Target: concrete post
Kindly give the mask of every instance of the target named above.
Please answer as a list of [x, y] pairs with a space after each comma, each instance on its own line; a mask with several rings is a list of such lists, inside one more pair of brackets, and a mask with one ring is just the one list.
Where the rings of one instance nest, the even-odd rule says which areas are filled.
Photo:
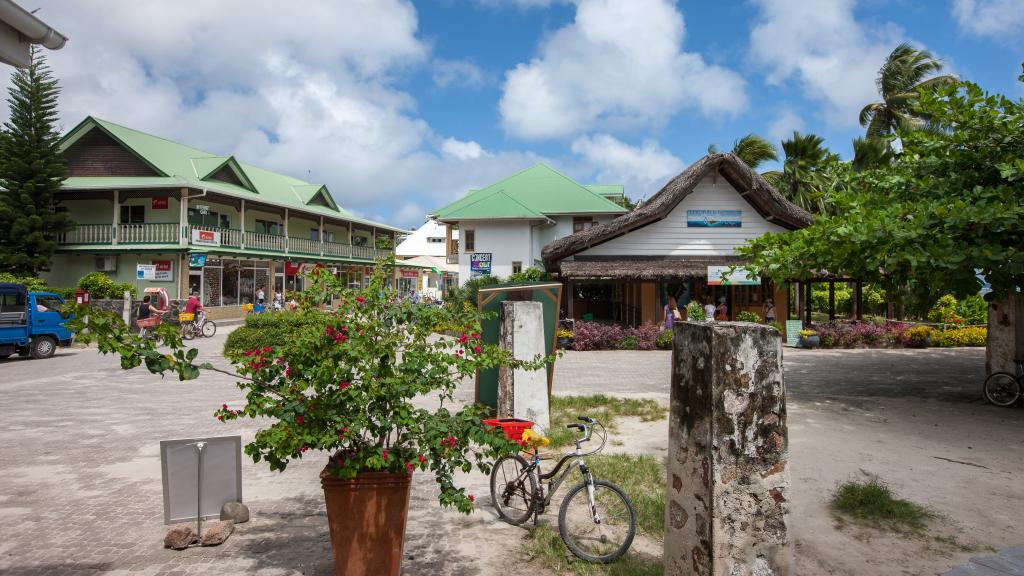
[[122, 318], [126, 325], [131, 326], [132, 302], [133, 302], [132, 297], [130, 292], [126, 290], [123, 294], [123, 301]]
[[[546, 370], [514, 370], [502, 365], [499, 369], [498, 392], [498, 418], [516, 417], [533, 421], [539, 430], [547, 431], [550, 427], [549, 405]], [[499, 344], [502, 349], [512, 351], [514, 358], [522, 360], [534, 360], [538, 355], [544, 356], [546, 352], [543, 321], [543, 307], [541, 303], [528, 301], [504, 301], [502, 305], [502, 312], [499, 336]]]
[[986, 356], [986, 369], [987, 375], [1001, 370], [1013, 374], [1017, 373], [1015, 361], [1019, 359], [1024, 360], [1024, 298], [1020, 295], [1009, 295], [1003, 299], [989, 304], [987, 343]]
[[670, 412], [665, 545], [665, 576], [787, 576], [794, 573], [793, 552], [786, 519], [789, 490], [785, 390], [783, 380], [781, 340], [776, 329], [749, 323], [708, 323], [680, 322], [674, 327]]

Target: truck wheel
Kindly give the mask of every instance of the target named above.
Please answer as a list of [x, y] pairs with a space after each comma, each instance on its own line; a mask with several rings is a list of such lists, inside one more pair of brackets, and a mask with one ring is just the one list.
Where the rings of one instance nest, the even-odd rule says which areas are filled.
[[56, 342], [51, 338], [47, 336], [43, 336], [33, 339], [30, 345], [31, 349], [30, 352], [33, 359], [43, 359], [48, 358], [54, 355], [56, 348]]

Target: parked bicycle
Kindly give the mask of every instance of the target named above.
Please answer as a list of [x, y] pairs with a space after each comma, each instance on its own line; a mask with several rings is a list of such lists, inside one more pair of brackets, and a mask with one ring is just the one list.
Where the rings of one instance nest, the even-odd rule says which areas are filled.
[[188, 313], [183, 313], [179, 314], [179, 320], [181, 324], [182, 339], [190, 340], [197, 336], [207, 337], [211, 337], [215, 335], [217, 328], [215, 322], [207, 319], [204, 312], [201, 310], [194, 314]]
[[1005, 407], [1011, 406], [1024, 396], [1024, 360], [1016, 360], [1016, 374], [1005, 372], [994, 372], [984, 381], [983, 392], [986, 399], [994, 405]]
[[154, 340], [157, 346], [161, 345], [163, 341], [162, 337], [155, 330], [161, 323], [161, 316], [158, 314], [149, 318], [140, 320], [136, 320], [136, 325], [140, 328], [139, 337], [143, 339], [149, 339]]
[[[582, 482], [570, 489], [562, 501], [559, 512], [558, 525], [561, 537], [570, 551], [578, 557], [591, 562], [609, 563], [621, 557], [631, 545], [636, 529], [636, 515], [629, 497], [616, 485], [608, 481], [595, 479], [586, 464], [585, 457], [598, 453], [605, 447], [608, 432], [601, 423], [592, 418], [580, 416], [581, 424], [569, 424], [567, 428], [579, 430], [583, 435], [575, 440], [575, 450], [561, 458], [555, 467], [548, 474], [541, 471], [539, 449], [551, 442], [530, 429], [522, 432], [522, 442], [525, 449], [532, 449], [531, 461], [516, 453], [505, 455], [496, 462], [490, 477], [491, 497], [499, 516], [511, 524], [520, 525], [533, 516], [535, 522], [550, 504], [553, 496], [575, 467], [582, 474]], [[596, 449], [584, 453], [581, 445], [591, 440], [592, 433], [596, 428], [599, 432], [601, 443]]]

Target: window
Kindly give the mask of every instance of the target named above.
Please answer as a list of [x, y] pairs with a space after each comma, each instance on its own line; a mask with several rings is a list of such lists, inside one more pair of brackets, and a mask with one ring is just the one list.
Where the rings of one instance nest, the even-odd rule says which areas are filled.
[[428, 237], [427, 242], [430, 243], [443, 243], [446, 239], [442, 237]]
[[255, 222], [255, 232], [260, 234], [281, 235], [281, 226], [278, 222], [256, 219]]
[[[310, 229], [310, 239], [313, 241], [319, 241], [319, 229]], [[334, 233], [329, 231], [324, 231], [324, 241], [334, 243]]]
[[573, 233], [579, 232], [590, 228], [594, 226], [595, 224], [592, 217], [573, 217]]
[[352, 245], [357, 246], [367, 246], [369, 242], [367, 237], [363, 236], [358, 236], [354, 235], [352, 238]]
[[144, 222], [145, 207], [140, 205], [138, 206], [120, 206], [120, 224], [139, 224]]
[[226, 214], [219, 214], [219, 223], [221, 228], [230, 228], [230, 217]]
[[462, 232], [464, 247], [465, 252], [470, 253], [475, 251], [475, 230], [466, 230]]
[[512, 272], [513, 274], [517, 274], [522, 272], [522, 262], [520, 261], [513, 261], [512, 264]]
[[229, 215], [220, 213], [213, 211], [208, 211], [204, 214], [195, 208], [188, 208], [188, 220], [189, 224], [214, 228], [218, 227], [223, 228], [230, 228], [230, 220]]

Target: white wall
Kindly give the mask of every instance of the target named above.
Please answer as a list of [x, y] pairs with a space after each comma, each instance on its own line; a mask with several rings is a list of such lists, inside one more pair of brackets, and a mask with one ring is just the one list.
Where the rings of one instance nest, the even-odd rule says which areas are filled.
[[[446, 228], [444, 224], [440, 224], [431, 219], [410, 235], [396, 247], [396, 255], [404, 257], [429, 256], [446, 257], [445, 241], [446, 235]], [[427, 238], [441, 238], [442, 242], [429, 242]], [[458, 231], [453, 229], [453, 238], [458, 239]]]
[[[522, 262], [524, 269], [531, 265], [533, 257], [532, 251], [533, 243], [531, 237], [529, 221], [491, 221], [475, 222], [466, 221], [458, 223], [464, 239], [466, 230], [475, 230], [475, 252], [492, 253], [492, 275], [503, 277], [511, 276], [513, 260]], [[461, 286], [470, 280], [470, 255], [465, 250], [465, 240], [459, 242], [459, 282]]]
[[[768, 232], [785, 232], [784, 228], [776, 224], [770, 223], [759, 215], [724, 178], [718, 177], [715, 183], [710, 175], [699, 183], [693, 192], [681, 201], [671, 213], [664, 219], [579, 253], [583, 256], [608, 255], [707, 256], [732, 255], [735, 247], [744, 245], [747, 239], [756, 238]], [[687, 227], [687, 210], [742, 210], [742, 225], [738, 228], [713, 228]]]

